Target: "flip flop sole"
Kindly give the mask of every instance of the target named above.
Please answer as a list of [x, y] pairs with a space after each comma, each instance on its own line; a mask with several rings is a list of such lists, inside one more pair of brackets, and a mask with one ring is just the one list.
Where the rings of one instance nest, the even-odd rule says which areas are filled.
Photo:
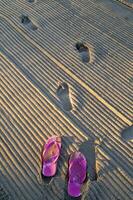
[[[50, 138], [49, 138], [44, 146], [41, 157], [42, 159], [42, 174], [47, 177], [50, 177], [55, 175], [57, 168], [57, 162], [60, 155], [61, 145], [61, 138], [57, 136], [55, 136]], [[55, 143], [55, 148], [50, 151], [49, 149], [50, 149], [52, 145], [54, 145]], [[55, 150], [55, 154], [54, 156], [54, 152]]]

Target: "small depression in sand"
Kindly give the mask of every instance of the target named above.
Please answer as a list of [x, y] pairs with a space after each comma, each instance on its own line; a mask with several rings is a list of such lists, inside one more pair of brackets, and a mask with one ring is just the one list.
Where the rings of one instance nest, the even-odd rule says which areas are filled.
[[121, 136], [123, 140], [130, 141], [132, 140], [133, 142], [133, 125], [131, 126], [130, 126], [125, 129], [121, 132]]
[[35, 3], [37, 1], [35, 0], [28, 0], [29, 3]]
[[21, 20], [21, 22], [24, 26], [33, 31], [37, 30], [38, 28], [31, 20], [28, 16], [23, 14], [20, 18]]

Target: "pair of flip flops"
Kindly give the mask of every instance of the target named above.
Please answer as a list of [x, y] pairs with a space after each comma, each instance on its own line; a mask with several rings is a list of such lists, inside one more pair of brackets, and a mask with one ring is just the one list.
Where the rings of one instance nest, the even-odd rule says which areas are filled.
[[[70, 158], [68, 164], [68, 186], [67, 190], [69, 195], [73, 197], [79, 197], [81, 194], [81, 189], [84, 182], [86, 178], [87, 162], [85, 157], [82, 153], [77, 151], [70, 155]], [[60, 155], [61, 147], [61, 138], [58, 136], [54, 136], [50, 138], [49, 138], [43, 148], [42, 155], [42, 174], [47, 177], [51, 177], [55, 175], [56, 174], [57, 166], [57, 162]]]

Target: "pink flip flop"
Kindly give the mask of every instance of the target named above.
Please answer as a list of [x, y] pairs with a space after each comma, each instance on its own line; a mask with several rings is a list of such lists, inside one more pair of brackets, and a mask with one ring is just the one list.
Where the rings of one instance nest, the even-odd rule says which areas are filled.
[[80, 152], [76, 152], [74, 153], [70, 156], [69, 163], [69, 170], [68, 174], [69, 178], [68, 183], [68, 194], [73, 197], [78, 197], [82, 194], [81, 189], [84, 182], [86, 178], [87, 164], [87, 162], [85, 156]]
[[60, 136], [54, 136], [50, 138], [49, 138], [44, 146], [41, 157], [42, 157], [42, 174], [45, 176], [50, 177], [55, 175], [57, 168], [57, 162], [60, 155], [61, 145], [61, 140]]

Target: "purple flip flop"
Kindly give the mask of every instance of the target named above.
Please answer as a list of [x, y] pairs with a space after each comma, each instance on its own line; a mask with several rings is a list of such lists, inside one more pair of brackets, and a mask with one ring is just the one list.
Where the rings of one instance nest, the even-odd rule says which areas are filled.
[[50, 177], [55, 175], [57, 168], [57, 162], [60, 155], [61, 145], [61, 137], [59, 136], [54, 136], [50, 138], [49, 138], [44, 146], [41, 157], [42, 159], [42, 174], [47, 177]]
[[83, 193], [81, 192], [82, 186], [86, 178], [87, 164], [87, 162], [85, 156], [80, 152], [75, 152], [70, 156], [69, 163], [69, 172], [68, 176], [69, 174], [68, 187], [68, 194], [73, 197], [78, 197]]

